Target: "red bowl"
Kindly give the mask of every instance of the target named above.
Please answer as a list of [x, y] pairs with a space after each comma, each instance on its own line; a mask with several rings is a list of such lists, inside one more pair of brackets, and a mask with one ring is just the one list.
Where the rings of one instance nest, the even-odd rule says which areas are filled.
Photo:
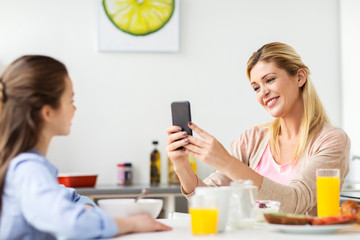
[[58, 180], [59, 184], [62, 184], [66, 186], [67, 187], [94, 187], [96, 183], [97, 177], [99, 175], [84, 175], [78, 174], [74, 175], [70, 174], [59, 174], [58, 176]]

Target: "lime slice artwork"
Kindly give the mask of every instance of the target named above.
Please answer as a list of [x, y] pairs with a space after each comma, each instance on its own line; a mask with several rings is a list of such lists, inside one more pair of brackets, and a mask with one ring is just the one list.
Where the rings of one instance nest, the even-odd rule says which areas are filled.
[[171, 18], [174, 12], [175, 0], [103, 0], [103, 6], [106, 14], [110, 20], [117, 28], [126, 33], [137, 36], [143, 36], [148, 35], [157, 31], [164, 27], [168, 22]]

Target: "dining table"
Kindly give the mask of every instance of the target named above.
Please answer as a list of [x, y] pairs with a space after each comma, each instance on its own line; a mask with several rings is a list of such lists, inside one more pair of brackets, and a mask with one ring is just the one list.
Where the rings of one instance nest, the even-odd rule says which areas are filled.
[[186, 213], [179, 213], [175, 212], [169, 214], [168, 218], [156, 220], [172, 227], [172, 230], [168, 231], [164, 231], [141, 233], [134, 233], [108, 239], [129, 240], [143, 240], [147, 239], [166, 240], [228, 240], [232, 239], [255, 240], [266, 240], [270, 239], [283, 240], [314, 240], [338, 240], [342, 239], [351, 240], [360, 239], [360, 225], [356, 224], [346, 225], [340, 227], [336, 226], [295, 226], [296, 231], [293, 226], [283, 226], [280, 229], [278, 225], [269, 224], [264, 222], [255, 224], [251, 227], [236, 229], [231, 229], [227, 228], [224, 232], [210, 235], [193, 235], [191, 229], [191, 222], [190, 215]]

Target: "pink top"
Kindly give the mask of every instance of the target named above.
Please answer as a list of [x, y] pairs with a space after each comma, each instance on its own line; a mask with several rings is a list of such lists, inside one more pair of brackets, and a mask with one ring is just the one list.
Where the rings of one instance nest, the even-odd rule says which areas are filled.
[[266, 177], [274, 181], [284, 185], [289, 185], [290, 181], [295, 177], [297, 163], [296, 162], [294, 166], [292, 166], [292, 162], [286, 163], [281, 165], [277, 164], [273, 158], [271, 153], [269, 144], [268, 143], [263, 154], [258, 164], [254, 170], [261, 175]]

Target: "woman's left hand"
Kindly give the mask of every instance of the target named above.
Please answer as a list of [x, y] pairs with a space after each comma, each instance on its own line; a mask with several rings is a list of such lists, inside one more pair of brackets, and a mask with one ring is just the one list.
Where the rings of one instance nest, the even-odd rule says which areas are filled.
[[191, 121], [188, 125], [192, 130], [196, 132], [199, 136], [203, 138], [203, 140], [197, 138], [192, 136], [188, 136], [189, 144], [184, 146], [186, 150], [189, 154], [202, 161], [211, 167], [222, 172], [226, 167], [231, 160], [231, 156], [218, 140], [200, 128]]

